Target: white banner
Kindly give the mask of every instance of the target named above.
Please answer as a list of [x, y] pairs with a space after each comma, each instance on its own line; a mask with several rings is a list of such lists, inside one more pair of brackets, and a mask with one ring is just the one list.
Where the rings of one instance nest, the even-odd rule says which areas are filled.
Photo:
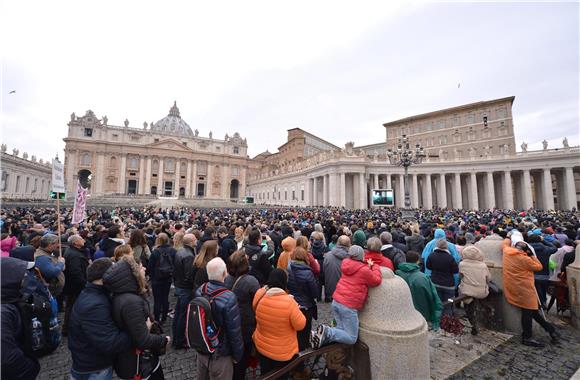
[[53, 159], [52, 164], [52, 191], [58, 193], [65, 193], [64, 170], [64, 164], [60, 163], [55, 159]]
[[85, 217], [86, 201], [88, 189], [82, 187], [79, 180], [77, 183], [77, 190], [75, 198], [74, 208], [73, 211], [72, 224], [78, 224], [84, 221]]

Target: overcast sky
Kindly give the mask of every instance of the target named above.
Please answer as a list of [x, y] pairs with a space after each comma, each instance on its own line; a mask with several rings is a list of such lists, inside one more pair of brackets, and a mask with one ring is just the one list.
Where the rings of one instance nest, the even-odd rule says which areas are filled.
[[383, 123], [408, 116], [477, 101], [515, 95], [514, 120], [517, 146], [527, 140], [530, 149], [538, 148], [545, 137], [553, 148], [561, 145], [562, 136], [568, 136], [571, 145], [579, 145], [579, 5], [575, 3], [426, 3], [311, 1], [160, 2], [130, 1], [3, 1], [1, 10], [2, 60], [2, 142], [43, 159], [61, 156], [71, 112], [82, 115], [90, 108], [98, 116], [108, 115], [109, 124], [122, 125], [126, 117], [133, 128], [165, 117], [176, 99], [182, 118], [203, 136], [223, 137], [236, 131], [247, 138], [251, 157], [267, 149], [274, 151], [286, 141], [286, 130], [298, 126], [339, 146], [353, 140], [357, 146], [385, 140]]

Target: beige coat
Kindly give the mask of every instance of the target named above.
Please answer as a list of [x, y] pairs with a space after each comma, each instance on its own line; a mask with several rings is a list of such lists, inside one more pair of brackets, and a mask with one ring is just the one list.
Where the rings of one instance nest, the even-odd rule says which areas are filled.
[[491, 279], [491, 275], [484, 261], [484, 256], [481, 250], [472, 245], [464, 248], [462, 253], [463, 259], [459, 264], [459, 277], [460, 275], [459, 294], [480, 299], [486, 298], [489, 293], [489, 289], [488, 284]]

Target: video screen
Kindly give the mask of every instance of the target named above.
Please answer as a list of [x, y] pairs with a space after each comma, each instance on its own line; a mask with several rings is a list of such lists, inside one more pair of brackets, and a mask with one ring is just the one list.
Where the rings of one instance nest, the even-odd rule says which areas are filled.
[[394, 206], [394, 193], [392, 189], [377, 189], [372, 191], [372, 204], [376, 206]]

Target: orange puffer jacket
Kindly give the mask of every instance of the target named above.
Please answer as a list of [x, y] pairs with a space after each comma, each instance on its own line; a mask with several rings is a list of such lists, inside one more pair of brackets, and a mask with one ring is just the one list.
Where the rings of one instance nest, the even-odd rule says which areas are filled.
[[538, 310], [539, 306], [539, 302], [534, 283], [534, 272], [542, 270], [542, 265], [538, 259], [534, 256], [529, 256], [524, 252], [514, 247], [511, 247], [511, 243], [510, 239], [505, 239], [503, 245], [503, 280], [504, 294], [507, 302], [517, 307], [533, 310]]
[[271, 359], [278, 361], [285, 361], [290, 360], [298, 351], [297, 331], [301, 331], [305, 326], [306, 320], [294, 298], [279, 288], [271, 288], [263, 287], [256, 292], [253, 302], [253, 307], [256, 313], [256, 319], [257, 323], [253, 338], [257, 351], [261, 354]]

